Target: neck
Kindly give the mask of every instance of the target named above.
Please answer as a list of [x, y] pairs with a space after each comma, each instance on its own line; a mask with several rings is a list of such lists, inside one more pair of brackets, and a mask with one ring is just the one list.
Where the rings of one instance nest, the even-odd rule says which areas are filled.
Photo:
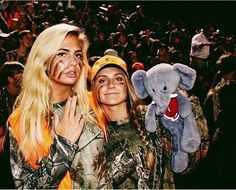
[[52, 103], [57, 103], [61, 102], [65, 100], [70, 96], [72, 89], [72, 88], [67, 86], [67, 87], [62, 88], [58, 89], [53, 89], [52, 96]]
[[122, 120], [126, 118], [128, 118], [128, 112], [126, 102], [123, 103], [115, 106], [103, 105], [102, 106], [102, 107], [105, 113], [108, 120], [109, 121], [118, 121]]
[[18, 49], [18, 55], [23, 56], [25, 56], [27, 51], [27, 48], [21, 45], [20, 46]]

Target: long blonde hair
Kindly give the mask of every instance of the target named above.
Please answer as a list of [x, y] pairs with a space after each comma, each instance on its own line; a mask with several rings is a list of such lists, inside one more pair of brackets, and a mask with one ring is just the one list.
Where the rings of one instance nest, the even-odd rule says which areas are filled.
[[50, 100], [52, 93], [52, 87], [49, 79], [46, 73], [46, 70], [49, 64], [51, 64], [54, 57], [61, 44], [69, 33], [76, 34], [82, 46], [83, 64], [81, 68], [81, 73], [78, 81], [74, 87], [74, 91], [76, 91], [78, 95], [77, 112], [83, 112], [85, 116], [85, 120], [89, 122], [96, 122], [90, 114], [90, 106], [86, 88], [87, 77], [89, 69], [90, 69], [87, 58], [87, 52], [89, 45], [87, 37], [78, 27], [66, 24], [58, 24], [44, 30], [37, 38], [33, 45], [28, 57], [23, 74], [23, 83], [22, 90], [16, 101], [15, 106], [21, 114], [20, 127], [20, 136], [21, 142], [19, 146], [26, 160], [32, 156], [40, 159], [40, 155], [37, 151], [37, 146], [44, 146], [43, 138], [42, 123], [51, 112], [52, 114], [52, 104]]

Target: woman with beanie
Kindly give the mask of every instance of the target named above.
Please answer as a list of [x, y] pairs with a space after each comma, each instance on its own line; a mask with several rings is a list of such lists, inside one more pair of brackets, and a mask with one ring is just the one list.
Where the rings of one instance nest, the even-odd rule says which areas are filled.
[[91, 77], [91, 81], [92, 85], [91, 90], [91, 98], [93, 102], [93, 107], [95, 112], [107, 138], [107, 142], [105, 146], [106, 160], [109, 166], [108, 173], [114, 189], [156, 189], [160, 188], [167, 189], [172, 189], [176, 187], [174, 185], [173, 174], [170, 167], [171, 153], [171, 135], [163, 128], [159, 128], [154, 134], [147, 134], [144, 128], [144, 117], [146, 110], [146, 106], [140, 104], [140, 101], [137, 97], [129, 79], [126, 63], [113, 52], [106, 52], [104, 56], [95, 62], [92, 68]]

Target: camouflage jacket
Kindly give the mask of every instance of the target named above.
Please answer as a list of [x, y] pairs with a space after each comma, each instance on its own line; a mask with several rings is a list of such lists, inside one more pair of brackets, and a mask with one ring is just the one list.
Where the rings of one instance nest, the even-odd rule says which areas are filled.
[[[52, 130], [53, 139], [54, 141], [50, 148], [50, 152], [48, 156], [43, 159], [40, 163], [40, 168], [35, 170], [28, 162], [24, 160], [16, 140], [11, 131], [11, 125], [10, 128], [10, 158], [13, 177], [15, 182], [16, 188], [30, 189], [39, 188], [44, 189], [51, 188], [56, 189], [64, 175], [69, 169], [70, 176], [72, 180], [72, 189], [97, 189], [110, 188], [106, 171], [104, 155], [104, 145], [103, 147], [104, 140], [101, 131], [97, 126], [86, 123], [81, 136], [77, 143], [73, 144], [69, 141], [60, 136], [56, 135]], [[60, 117], [62, 115], [64, 108], [64, 103], [62, 104], [55, 104], [54, 109]]]
[[[141, 141], [139, 136], [137, 133], [133, 122], [128, 119], [127, 120], [118, 122], [110, 122], [108, 130], [108, 143], [105, 145], [106, 159], [108, 166], [108, 173], [114, 189], [157, 189], [161, 188], [168, 189], [173, 189], [176, 187], [174, 185], [173, 174], [170, 167], [171, 155], [172, 151], [171, 146], [171, 137], [169, 133], [161, 127], [157, 129], [156, 133], [148, 134], [151, 143], [147, 146]], [[147, 164], [146, 157], [146, 153], [148, 149], [152, 151], [154, 155], [154, 169], [148, 169]], [[145, 105], [141, 110], [139, 117], [139, 121], [141, 122], [142, 126], [144, 126], [144, 116], [143, 111], [145, 114]]]

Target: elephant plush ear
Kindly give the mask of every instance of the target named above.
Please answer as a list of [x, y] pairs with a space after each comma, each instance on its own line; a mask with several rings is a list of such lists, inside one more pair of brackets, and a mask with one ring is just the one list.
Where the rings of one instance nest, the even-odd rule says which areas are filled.
[[146, 77], [146, 72], [143, 70], [138, 70], [136, 71], [132, 74], [131, 79], [133, 86], [137, 95], [140, 99], [145, 99], [148, 95], [145, 88], [144, 81]]
[[196, 71], [188, 66], [185, 65], [180, 63], [175, 63], [173, 66], [174, 70], [178, 72], [180, 77], [179, 87], [185, 90], [191, 90], [189, 89], [193, 88], [196, 78]]

